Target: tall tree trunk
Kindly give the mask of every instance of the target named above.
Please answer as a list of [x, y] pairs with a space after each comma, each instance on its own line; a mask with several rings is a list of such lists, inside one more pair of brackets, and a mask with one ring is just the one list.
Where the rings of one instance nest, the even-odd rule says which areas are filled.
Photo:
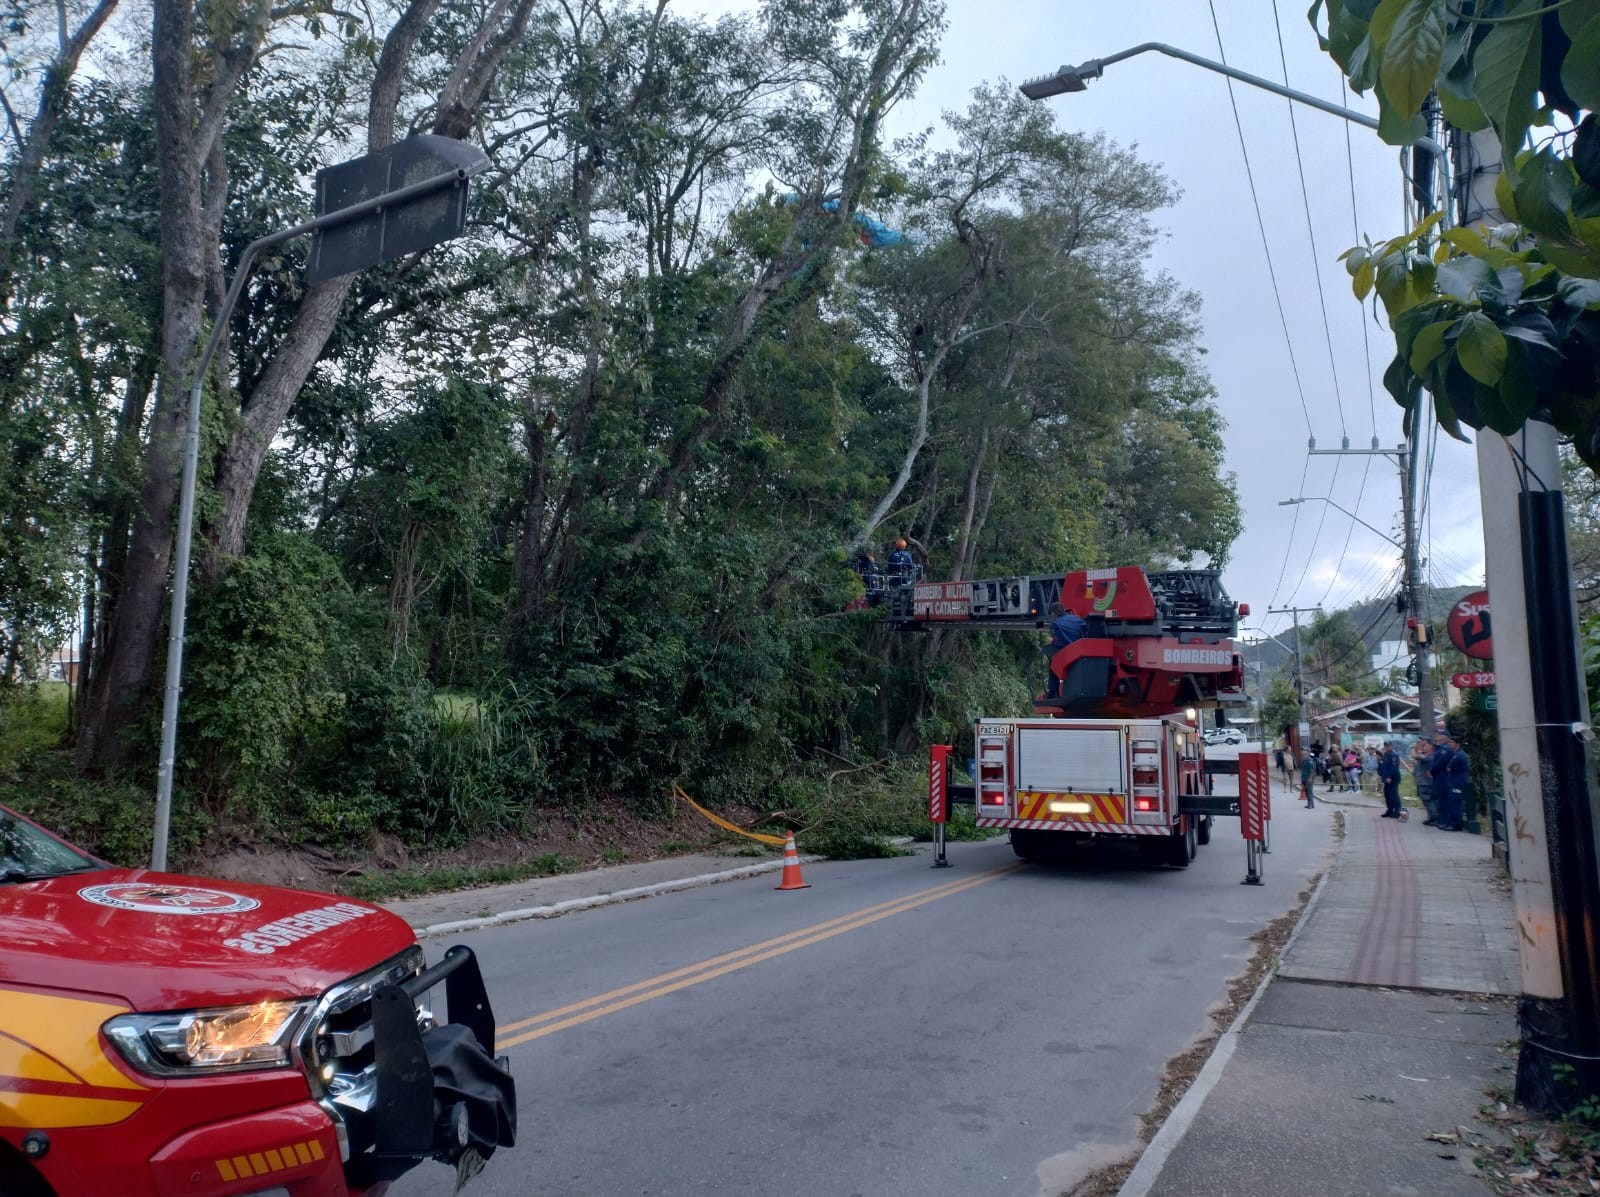
[[152, 45], [154, 97], [162, 206], [163, 308], [160, 363], [143, 480], [121, 593], [110, 622], [101, 671], [91, 684], [76, 754], [83, 767], [106, 770], [126, 762], [127, 747], [123, 733], [144, 707], [156, 654], [173, 536], [172, 515], [179, 484], [181, 438], [190, 373], [202, 323], [205, 273], [200, 198], [200, 158], [196, 155], [192, 67], [194, 11], [188, 0], [154, 0]]
[[972, 460], [964, 490], [963, 516], [959, 541], [948, 580], [955, 581], [962, 578], [967, 565], [968, 549], [972, 536], [979, 481], [988, 452], [990, 432], [986, 423], [982, 430], [979, 447]]

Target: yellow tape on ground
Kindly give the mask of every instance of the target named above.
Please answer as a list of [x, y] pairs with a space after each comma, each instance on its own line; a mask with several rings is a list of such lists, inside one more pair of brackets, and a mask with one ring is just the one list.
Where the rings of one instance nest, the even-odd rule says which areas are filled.
[[787, 843], [785, 838], [745, 830], [705, 809], [698, 804], [676, 783], [674, 787], [676, 794], [696, 811], [710, 821], [728, 831], [766, 844], [781, 847]]

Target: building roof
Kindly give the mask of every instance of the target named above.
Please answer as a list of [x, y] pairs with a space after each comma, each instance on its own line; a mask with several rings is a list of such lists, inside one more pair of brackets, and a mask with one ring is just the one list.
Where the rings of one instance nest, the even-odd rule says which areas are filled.
[[[1312, 718], [1312, 724], [1343, 722], [1353, 730], [1371, 729], [1389, 732], [1395, 730], [1397, 725], [1420, 726], [1420, 704], [1416, 698], [1394, 693], [1387, 693], [1351, 702]], [[1443, 720], [1444, 712], [1435, 708], [1436, 720]]]

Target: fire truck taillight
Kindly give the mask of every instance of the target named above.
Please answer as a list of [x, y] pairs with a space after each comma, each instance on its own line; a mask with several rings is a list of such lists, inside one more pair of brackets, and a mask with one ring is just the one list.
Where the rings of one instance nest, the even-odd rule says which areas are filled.
[[1134, 808], [1136, 812], [1150, 812], [1157, 810], [1157, 803], [1154, 798], [1146, 797], [1135, 797]]
[[982, 796], [982, 803], [987, 806], [992, 805], [997, 806], [1005, 804], [1005, 794], [1002, 792], [984, 792]]

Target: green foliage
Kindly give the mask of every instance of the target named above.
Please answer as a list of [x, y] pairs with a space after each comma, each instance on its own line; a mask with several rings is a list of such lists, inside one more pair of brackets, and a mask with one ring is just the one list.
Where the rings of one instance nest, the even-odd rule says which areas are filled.
[[[1435, 88], [1447, 120], [1466, 131], [1492, 127], [1500, 138], [1506, 169], [1496, 184], [1497, 201], [1512, 224], [1492, 229], [1447, 229], [1432, 248], [1433, 215], [1408, 234], [1351, 250], [1345, 257], [1359, 298], [1375, 292], [1389, 315], [1398, 351], [1384, 381], [1411, 425], [1419, 386], [1433, 393], [1440, 426], [1460, 438], [1462, 425], [1510, 434], [1543, 407], [1591, 470], [1600, 469], [1600, 128], [1594, 108], [1600, 93], [1600, 4], [1585, 0], [1548, 5], [1542, 0], [1494, 0], [1456, 5], [1444, 0], [1316, 1], [1309, 15], [1322, 43], [1359, 92], [1373, 88], [1382, 114], [1380, 133], [1395, 145], [1409, 143], [1426, 134], [1418, 109]], [[1540, 125], [1557, 129], [1525, 149], [1526, 138]]]
[[926, 762], [915, 758], [897, 762], [831, 770], [815, 766], [791, 771], [772, 786], [767, 797], [782, 818], [766, 827], [779, 835], [792, 828], [803, 851], [838, 859], [899, 856], [905, 853], [888, 840], [927, 831]]
[[1460, 740], [1470, 760], [1470, 786], [1466, 801], [1466, 816], [1477, 819], [1486, 809], [1489, 794], [1500, 790], [1500, 768], [1499, 729], [1496, 714], [1478, 709], [1470, 698], [1448, 711], [1445, 727]]
[[1292, 677], [1280, 670], [1272, 675], [1268, 685], [1264, 708], [1264, 717], [1268, 734], [1275, 739], [1280, 734], [1283, 728], [1297, 725], [1300, 717], [1299, 699]]
[[69, 689], [66, 683], [47, 681], [0, 691], [0, 775], [16, 770], [20, 764], [40, 752], [59, 745], [67, 730], [68, 723]]
[[[844, 559], [904, 532], [936, 578], [1225, 558], [1241, 526], [1234, 479], [1218, 474], [1223, 428], [1198, 350], [1197, 301], [1148, 266], [1157, 213], [1177, 192], [1156, 167], [1108, 139], [1065, 131], [1003, 84], [983, 85], [941, 139], [886, 145], [881, 114], [930, 64], [938, 5], [900, 30], [901, 4], [780, 1], [714, 23], [630, 0], [605, 0], [604, 20], [568, 22], [539, 9], [474, 115], [495, 164], [476, 184], [469, 237], [356, 278], [333, 334], [271, 443], [250, 499], [241, 556], [205, 560], [192, 586], [176, 805], [189, 844], [241, 835], [354, 846], [379, 833], [434, 846], [524, 829], [532, 812], [621, 795], [642, 813], [666, 810], [672, 781], [692, 779], [697, 798], [799, 812], [812, 848], [854, 854], [923, 827], [921, 777], [928, 740], [964, 740], [976, 715], [1022, 713], [1043, 675], [1033, 637], [895, 637], [874, 610], [845, 611], [861, 590]], [[148, 86], [79, 85], [41, 173], [38, 206], [21, 231], [13, 301], [1, 300], [0, 621], [41, 644], [76, 625], [89, 560], [102, 647], [135, 521], [166, 527], [168, 512], [144, 510], [161, 322], [160, 192]], [[306, 216], [304, 182], [334, 145], [358, 141], [377, 28], [301, 17], [249, 71], [224, 123], [228, 206], [215, 259], [229, 275], [244, 244]], [[257, 434], [249, 419], [271, 361], [302, 319], [304, 245], [270, 252], [244, 290], [207, 408], [199, 503], [202, 559], [229, 503], [224, 466]], [[400, 107], [406, 121], [426, 110], [479, 23], [481, 8], [445, 2], [423, 32]], [[134, 851], [138, 819], [84, 795], [84, 814], [56, 821]], [[824, 201], [843, 189], [907, 240], [863, 248]], [[739, 195], [760, 175], [817, 182], [818, 194]], [[133, 46], [118, 77], [138, 81], [147, 50]]]

